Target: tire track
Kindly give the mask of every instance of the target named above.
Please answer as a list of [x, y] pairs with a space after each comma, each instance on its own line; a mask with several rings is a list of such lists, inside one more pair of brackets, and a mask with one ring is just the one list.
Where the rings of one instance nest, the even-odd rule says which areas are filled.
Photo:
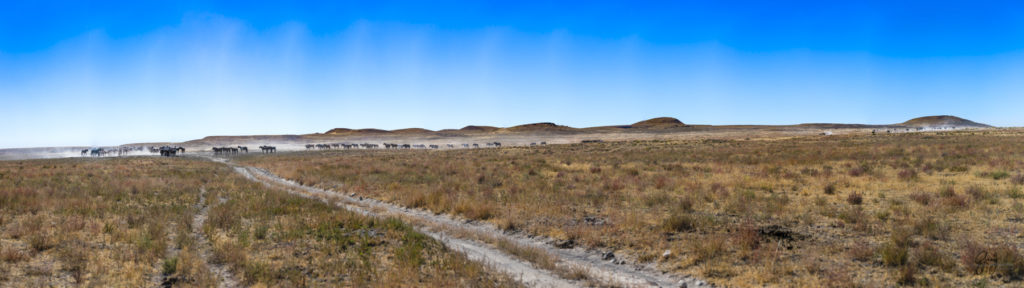
[[272, 187], [285, 187], [291, 193], [305, 197], [318, 199], [328, 203], [337, 200], [336, 204], [352, 211], [371, 216], [395, 216], [412, 220], [419, 231], [465, 253], [472, 260], [484, 262], [491, 265], [500, 271], [518, 277], [526, 285], [540, 287], [567, 287], [580, 286], [584, 284], [557, 276], [555, 271], [550, 271], [538, 268], [487, 244], [472, 240], [457, 237], [460, 231], [466, 231], [508, 242], [524, 247], [540, 249], [557, 258], [557, 267], [585, 270], [590, 278], [607, 285], [615, 285], [631, 287], [698, 287], [707, 286], [706, 282], [687, 276], [669, 274], [659, 271], [651, 265], [623, 264], [622, 259], [618, 264], [606, 260], [601, 253], [578, 248], [572, 249], [561, 249], [538, 240], [519, 235], [507, 235], [492, 225], [484, 223], [470, 223], [445, 215], [436, 215], [428, 211], [406, 208], [372, 199], [357, 198], [341, 193], [303, 185], [279, 177], [263, 169], [232, 164], [224, 160], [218, 160], [233, 167], [235, 171], [248, 178]]
[[216, 264], [211, 261], [212, 257], [212, 245], [202, 234], [202, 228], [208, 217], [209, 204], [207, 204], [205, 186], [200, 189], [199, 199], [200, 211], [193, 216], [191, 228], [191, 235], [197, 245], [197, 252], [200, 257], [213, 274], [217, 277], [218, 283], [218, 287], [223, 288], [229, 288], [240, 287], [239, 283], [235, 280], [230, 271], [225, 265], [220, 264]]
[[[573, 282], [560, 278], [549, 271], [536, 268], [532, 265], [485, 245], [472, 241], [451, 237], [447, 234], [426, 230], [421, 227], [414, 225], [415, 230], [443, 243], [450, 248], [464, 253], [470, 260], [486, 264], [502, 273], [511, 275], [524, 284], [534, 287], [578, 287]], [[250, 180], [260, 182], [273, 188], [280, 188], [281, 183], [265, 176], [254, 168], [234, 166], [235, 171], [241, 174]], [[340, 202], [335, 204], [343, 208], [365, 216], [376, 217], [384, 216], [365, 207]], [[335, 196], [324, 193], [299, 193], [289, 189], [285, 189], [290, 193], [302, 197], [319, 200], [331, 204], [329, 196]]]

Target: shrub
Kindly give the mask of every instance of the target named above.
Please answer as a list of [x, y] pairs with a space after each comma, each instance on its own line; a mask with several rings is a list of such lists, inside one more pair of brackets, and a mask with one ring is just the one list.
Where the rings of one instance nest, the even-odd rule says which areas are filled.
[[577, 281], [590, 279], [589, 278], [590, 271], [586, 267], [578, 265], [574, 265], [563, 271], [559, 271], [559, 275], [567, 279]]
[[236, 205], [230, 199], [229, 202], [224, 204], [214, 206], [209, 209], [208, 216], [209, 225], [219, 229], [228, 230], [240, 225], [241, 221], [240, 215], [232, 208]]
[[915, 192], [909, 196], [910, 199], [922, 205], [928, 206], [927, 205], [931, 202], [932, 196], [932, 195], [925, 192]]
[[879, 249], [879, 253], [881, 257], [882, 263], [889, 266], [901, 266], [907, 263], [908, 257], [908, 251], [907, 247], [898, 244], [894, 242], [890, 242], [885, 244]]
[[255, 229], [254, 234], [255, 238], [259, 240], [261, 240], [265, 239], [268, 233], [268, 231], [269, 227], [265, 225], [258, 225]]
[[517, 231], [519, 228], [515, 221], [511, 219], [505, 218], [500, 218], [499, 220], [498, 218], [498, 223], [497, 227], [502, 230], [511, 232], [513, 231]]
[[1024, 174], [1021, 174], [1019, 173], [1017, 174], [1011, 178], [1011, 183], [1018, 185], [1024, 185]]
[[679, 213], [678, 212], [671, 215], [671, 216], [664, 220], [662, 226], [665, 231], [669, 233], [682, 232], [693, 231], [696, 227], [696, 222], [694, 218], [689, 214]]
[[0, 260], [9, 263], [19, 262], [27, 260], [30, 258], [28, 254], [21, 250], [11, 246], [5, 246], [0, 252]]
[[913, 256], [920, 264], [928, 266], [936, 267], [948, 272], [955, 268], [956, 264], [954, 259], [950, 256], [942, 252], [934, 245], [930, 241], [926, 241], [914, 249]]
[[832, 195], [836, 193], [836, 187], [835, 183], [828, 183], [824, 188], [823, 192], [828, 195]]
[[890, 219], [891, 215], [891, 211], [889, 210], [882, 210], [877, 212], [876, 211], [875, 217], [880, 221], [884, 222]]
[[975, 185], [976, 186], [971, 186], [967, 188], [966, 193], [972, 197], [975, 201], [985, 200], [989, 197], [988, 192], [983, 187]]
[[[846, 207], [846, 209], [839, 209], [837, 217], [840, 219], [849, 224], [864, 224], [868, 220], [863, 211], [861, 207], [854, 206], [852, 207]], [[865, 226], [861, 228], [866, 228]]]
[[855, 192], [849, 194], [847, 198], [847, 202], [852, 205], [861, 205], [863, 201], [863, 195], [859, 193]]
[[858, 177], [863, 175], [868, 172], [869, 172], [868, 166], [861, 165], [850, 169], [848, 174], [854, 177]]
[[425, 261], [424, 252], [428, 241], [425, 235], [419, 233], [410, 229], [404, 232], [402, 245], [396, 249], [395, 253], [396, 259], [399, 264], [409, 268], [415, 268], [423, 265]]
[[1007, 196], [1013, 199], [1019, 199], [1024, 198], [1024, 191], [1023, 193], [1020, 189], [1012, 188], [1007, 191]]
[[752, 250], [758, 248], [762, 239], [761, 235], [757, 227], [750, 223], [742, 225], [736, 229], [732, 237], [733, 240], [736, 245], [744, 249], [748, 249]]
[[29, 244], [35, 251], [40, 252], [51, 249], [56, 246], [55, 240], [48, 235], [38, 234], [33, 234], [28, 237]]
[[164, 260], [163, 263], [162, 268], [164, 276], [165, 275], [170, 275], [174, 274], [177, 270], [178, 257], [172, 257]]
[[413, 208], [419, 208], [423, 207], [427, 205], [427, 196], [422, 192], [412, 192], [404, 201], [405, 206]]
[[247, 256], [242, 248], [228, 241], [220, 242], [214, 245], [213, 253], [212, 262], [216, 264], [227, 264], [236, 267], [242, 267], [246, 260]]
[[972, 242], [966, 242], [961, 258], [966, 270], [974, 274], [994, 273], [1001, 276], [1016, 279], [1024, 276], [1024, 258], [1016, 248], [1008, 245], [992, 246], [986, 246]]
[[992, 178], [994, 180], [999, 180], [1004, 179], [1009, 177], [1009, 173], [1005, 171], [997, 171], [995, 172], [990, 172], [986, 174], [987, 176]]
[[967, 198], [961, 195], [953, 195], [953, 196], [942, 198], [942, 204], [946, 207], [952, 210], [957, 210], [965, 208], [968, 206]]
[[58, 250], [58, 255], [62, 263], [62, 268], [70, 273], [75, 282], [81, 284], [86, 271], [85, 271], [88, 265], [88, 256], [84, 242], [74, 241]]
[[938, 220], [934, 217], [928, 216], [914, 223], [913, 228], [914, 233], [923, 236], [936, 240], [947, 239], [951, 229], [950, 225], [943, 221]]
[[467, 200], [457, 202], [454, 213], [460, 214], [470, 219], [477, 220], [486, 220], [495, 216], [495, 210], [491, 204], [483, 203], [477, 203]]
[[986, 248], [976, 242], [968, 241], [964, 245], [961, 257], [961, 261], [968, 272], [975, 274], [980, 274], [985, 272], [989, 255], [986, 254]]
[[693, 197], [688, 196], [679, 200], [678, 207], [681, 210], [687, 212], [691, 212], [693, 211], [694, 201]]
[[909, 181], [918, 179], [918, 174], [916, 170], [912, 169], [905, 169], [898, 172], [898, 178], [905, 181]]
[[719, 235], [712, 235], [704, 239], [695, 238], [690, 241], [694, 253], [696, 262], [707, 262], [721, 255], [726, 251], [725, 238]]
[[655, 188], [660, 189], [664, 189], [669, 186], [668, 181], [669, 183], [669, 178], [664, 176], [659, 176], [655, 178]]
[[847, 255], [852, 259], [856, 261], [869, 261], [874, 257], [875, 253], [875, 249], [866, 243], [859, 241], [850, 245], [847, 250]]
[[939, 195], [941, 197], [951, 197], [956, 195], [955, 187], [951, 186], [945, 186], [940, 190]]
[[908, 247], [912, 245], [913, 241], [912, 237], [914, 236], [915, 232], [911, 227], [901, 226], [893, 229], [890, 235], [890, 242], [898, 246], [904, 247]]
[[898, 284], [908, 286], [918, 284], [918, 280], [916, 276], [918, 274], [918, 270], [917, 265], [905, 265], [898, 270], [898, 277], [897, 282]]

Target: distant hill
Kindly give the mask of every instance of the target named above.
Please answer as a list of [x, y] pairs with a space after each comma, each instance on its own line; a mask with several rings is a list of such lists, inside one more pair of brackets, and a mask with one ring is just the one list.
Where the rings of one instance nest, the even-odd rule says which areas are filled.
[[540, 123], [535, 123], [515, 126], [503, 129], [509, 132], [543, 132], [566, 131], [574, 131], [578, 129], [574, 128], [555, 124], [548, 122], [544, 122]]
[[[949, 115], [940, 115], [915, 118], [902, 123], [885, 124], [808, 123], [792, 125], [722, 125], [686, 124], [678, 119], [670, 117], [659, 117], [641, 121], [628, 125], [614, 125], [577, 128], [548, 122], [543, 122], [507, 127], [471, 125], [458, 129], [448, 129], [432, 130], [420, 128], [409, 128], [396, 130], [335, 128], [322, 133], [270, 135], [211, 136], [183, 142], [154, 142], [123, 144], [127, 146], [147, 146], [180, 145], [192, 151], [208, 151], [215, 146], [247, 145], [251, 150], [260, 145], [279, 145], [280, 150], [303, 150], [306, 145], [312, 143], [343, 143], [373, 141], [409, 141], [413, 139], [430, 142], [461, 141], [455, 139], [472, 139], [476, 141], [489, 141], [504, 139], [514, 145], [518, 141], [534, 141], [538, 139], [547, 139], [549, 143], [559, 143], [578, 142], [582, 140], [621, 139], [642, 139], [648, 135], [654, 138], [667, 137], [673, 134], [694, 133], [689, 136], [716, 135], [723, 137], [737, 137], [763, 131], [771, 135], [802, 135], [826, 133], [834, 129], [878, 129], [888, 130], [894, 128], [900, 132], [943, 130], [969, 128], [991, 128], [992, 126]], [[0, 149], [0, 159], [21, 159], [78, 156], [81, 149], [86, 147], [60, 147], [56, 150]], [[718, 134], [700, 134], [696, 133], [722, 133]]]
[[[500, 127], [476, 125], [471, 125], [458, 129], [445, 129], [434, 131], [421, 128], [410, 128], [393, 130], [336, 128], [319, 135], [348, 136], [370, 136], [374, 137], [389, 135], [397, 136], [406, 135], [422, 135], [451, 137], [494, 134], [496, 135], [537, 133], [542, 134], [614, 133], [640, 133], [653, 132], [662, 133], [676, 131], [696, 131], [692, 129], [706, 129], [709, 125], [688, 125], [676, 118], [670, 117], [658, 117], [637, 122], [630, 125], [604, 126], [584, 128], [576, 128], [548, 122], [541, 122], [508, 127]], [[807, 123], [795, 125], [779, 125], [715, 126], [725, 128], [754, 128], [759, 127], [777, 129], [788, 127], [816, 129], [870, 129], [896, 127], [932, 127], [983, 128], [992, 126], [948, 115], [915, 118], [903, 123], [893, 124], [857, 124], [835, 123]]]
[[325, 134], [333, 135], [340, 134], [347, 134], [352, 132], [353, 131], [352, 129], [344, 128], [335, 128], [326, 132]]
[[378, 129], [368, 128], [366, 129], [361, 129], [353, 131], [356, 132], [363, 134], [384, 134], [391, 133], [391, 131], [384, 130]]
[[902, 123], [899, 125], [915, 127], [992, 127], [989, 125], [975, 122], [955, 116], [945, 115], [941, 115], [939, 116], [930, 116], [915, 118]]
[[427, 134], [435, 132], [427, 129], [419, 128], [405, 128], [407, 129], [402, 129], [394, 130], [390, 131], [393, 133], [406, 134]]
[[670, 127], [685, 126], [685, 124], [679, 120], [675, 118], [669, 117], [658, 117], [634, 123], [635, 124], [629, 125], [634, 128], [662, 127]]
[[500, 129], [501, 128], [490, 126], [480, 126], [470, 125], [462, 128], [457, 131], [468, 132], [490, 132], [495, 131]]

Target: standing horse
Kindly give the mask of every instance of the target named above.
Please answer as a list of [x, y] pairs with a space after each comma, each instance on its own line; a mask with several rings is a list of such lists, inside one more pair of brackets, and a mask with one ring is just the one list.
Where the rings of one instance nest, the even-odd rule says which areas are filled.
[[183, 148], [179, 147], [162, 146], [159, 150], [161, 156], [169, 157], [171, 156], [175, 156], [177, 152], [178, 152], [181, 148], [183, 152]]

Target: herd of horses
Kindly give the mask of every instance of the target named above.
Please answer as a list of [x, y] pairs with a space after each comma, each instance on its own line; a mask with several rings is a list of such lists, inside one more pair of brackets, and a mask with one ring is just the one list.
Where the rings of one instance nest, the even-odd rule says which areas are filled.
[[[166, 146], [156, 147], [152, 146], [148, 147], [140, 146], [121, 146], [117, 147], [102, 147], [86, 149], [81, 150], [81, 156], [101, 157], [112, 156], [126, 156], [131, 152], [139, 152], [148, 151], [153, 154], [159, 154], [160, 156], [169, 157], [176, 156], [185, 152], [185, 148], [180, 146]], [[227, 154], [248, 153], [248, 148], [245, 146], [239, 146], [235, 147], [213, 147], [214, 155]], [[258, 146], [263, 153], [276, 153], [276, 146]]]
[[228, 154], [237, 154], [240, 152], [248, 153], [248, 148], [244, 146], [238, 146], [236, 147], [212, 147], [212, 151], [213, 151], [215, 155]]
[[185, 150], [185, 148], [180, 146], [176, 147], [167, 146], [163, 146], [158, 149], [158, 150], [161, 156], [169, 157], [174, 156], [178, 153], [180, 153], [184, 154]]
[[[351, 149], [379, 149], [381, 145], [368, 143], [323, 143], [321, 144], [306, 144], [305, 147], [308, 150]], [[432, 144], [428, 145], [422, 144], [409, 144], [387, 143], [382, 143], [385, 149], [440, 149], [441, 145]], [[465, 143], [460, 145], [464, 148], [479, 148], [481, 144], [475, 143], [470, 144]], [[489, 142], [484, 144], [487, 147], [500, 147], [503, 145], [499, 142]], [[446, 147], [451, 149], [456, 147], [455, 144], [446, 144]], [[540, 142], [540, 145], [546, 145], [546, 142]], [[531, 146], [536, 146], [538, 143], [531, 143]]]
[[[248, 153], [248, 146], [238, 146], [236, 147], [213, 147], [212, 150], [215, 155], [235, 154], [242, 153]], [[262, 153], [276, 153], [276, 146], [270, 146], [264, 145], [259, 147]]]
[[[147, 147], [141, 146], [119, 146], [117, 147], [106, 147], [86, 149], [81, 150], [81, 156], [91, 156], [95, 157], [114, 156], [125, 156], [132, 152], [139, 152], [148, 151], [153, 154], [168, 157], [176, 156], [185, 152], [185, 148], [180, 146], [165, 146], [157, 147], [151, 146]], [[310, 150], [351, 149], [379, 149], [382, 145], [369, 143], [323, 143], [319, 144], [306, 144], [305, 149]], [[384, 149], [441, 149], [442, 145], [431, 144], [427, 145], [423, 144], [412, 144], [382, 143]], [[248, 153], [249, 150], [247, 146], [238, 146], [234, 147], [212, 147], [213, 155], [232, 155], [242, 153]], [[274, 146], [263, 145], [258, 147], [262, 153], [276, 153], [278, 149]], [[482, 146], [478, 143], [464, 143], [459, 145], [463, 148], [479, 148]], [[489, 142], [482, 144], [486, 147], [502, 147], [502, 142]], [[457, 148], [456, 144], [445, 144], [445, 147], [452, 149]], [[534, 142], [529, 144], [529, 146], [536, 146], [539, 144]], [[546, 145], [546, 142], [539, 142], [540, 145]]]
[[81, 150], [81, 156], [101, 157], [110, 156], [126, 156], [133, 152], [142, 152], [147, 150], [151, 153], [156, 154], [158, 153], [162, 156], [175, 156], [176, 154], [185, 152], [185, 148], [178, 146], [145, 147], [143, 146], [120, 146], [116, 147], [108, 147], [106, 148], [102, 147], [86, 149]]

